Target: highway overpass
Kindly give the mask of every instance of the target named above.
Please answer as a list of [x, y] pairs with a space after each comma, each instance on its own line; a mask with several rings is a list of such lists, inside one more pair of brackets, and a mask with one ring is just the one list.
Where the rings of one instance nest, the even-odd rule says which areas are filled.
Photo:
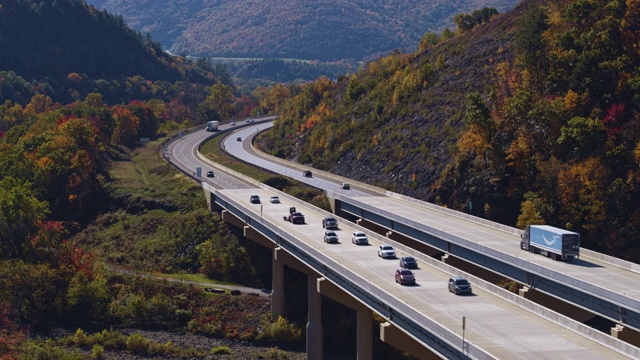
[[[323, 189], [334, 202], [334, 209], [337, 214], [346, 213], [380, 226], [389, 232], [389, 236], [401, 235], [455, 257], [528, 285], [533, 290], [528, 296], [535, 296], [534, 291], [541, 292], [566, 301], [590, 312], [609, 319], [619, 325], [613, 332], [624, 332], [625, 326], [631, 329], [626, 337], [640, 345], [640, 285], [640, 265], [609, 257], [583, 248], [580, 259], [569, 263], [554, 260], [520, 250], [519, 246], [521, 230], [510, 227], [364, 184], [355, 184], [350, 191], [340, 190], [339, 183], [351, 180], [313, 169], [315, 177], [311, 179], [302, 176], [302, 171], [309, 168], [263, 154], [258, 154], [249, 146], [240, 147], [228, 141], [224, 143], [230, 145], [228, 152], [242, 160]], [[254, 130], [248, 129], [241, 133], [246, 138]], [[260, 124], [259, 128], [266, 129], [270, 124]]]
[[[369, 233], [373, 246], [357, 246], [350, 244], [348, 234], [359, 226], [342, 221], [341, 244], [331, 245], [322, 243], [320, 219], [327, 214], [238, 174], [224, 174], [218, 166], [198, 158], [197, 145], [209, 134], [195, 133], [186, 135], [166, 148], [165, 155], [185, 172], [197, 177], [196, 169], [216, 168], [216, 178], [202, 182], [210, 204], [224, 208], [229, 221], [244, 224], [246, 233], [251, 237], [258, 238], [274, 249], [274, 265], [284, 258], [294, 262], [293, 267], [305, 266], [310, 277], [309, 293], [314, 302], [310, 309], [321, 306], [318, 297], [323, 288], [323, 282], [355, 299], [358, 307], [359, 331], [359, 358], [367, 358], [366, 324], [371, 321], [362, 306], [379, 314], [388, 320], [388, 333], [398, 337], [405, 337], [447, 358], [578, 358], [622, 358], [639, 356], [638, 349], [597, 331], [591, 331], [580, 324], [471, 276], [477, 295], [468, 297], [456, 297], [446, 291], [446, 278], [451, 274], [458, 274], [458, 270], [386, 238]], [[419, 287], [401, 287], [394, 283], [392, 276], [398, 262], [376, 259], [375, 246], [384, 242], [392, 242], [399, 249], [420, 259], [422, 267], [417, 273]], [[281, 217], [290, 204], [294, 204], [306, 214], [308, 225], [298, 226], [283, 222]], [[264, 202], [258, 207], [248, 203], [250, 194], [258, 194], [266, 200], [272, 194], [278, 194], [285, 201], [278, 205]], [[310, 312], [311, 333], [317, 336], [320, 325], [315, 314]], [[356, 192], [359, 200], [382, 198], [378, 193]], [[468, 320], [463, 348], [461, 324], [463, 316]], [[274, 294], [283, 288], [274, 278]], [[309, 357], [318, 356], [317, 347], [308, 345], [308, 349], [317, 349]], [[391, 328], [401, 332], [392, 333]], [[331, 291], [325, 290], [328, 297]]]

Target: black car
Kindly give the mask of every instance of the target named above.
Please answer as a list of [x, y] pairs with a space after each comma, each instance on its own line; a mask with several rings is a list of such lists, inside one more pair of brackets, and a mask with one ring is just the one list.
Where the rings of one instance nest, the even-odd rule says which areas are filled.
[[471, 285], [465, 278], [459, 277], [450, 277], [448, 284], [448, 290], [456, 295], [465, 293], [472, 294], [472, 289]]
[[261, 202], [259, 196], [257, 195], [251, 195], [250, 200], [251, 203], [259, 203]]
[[214, 177], [214, 172], [212, 170], [208, 170], [210, 171], [207, 171], [206, 176], [209, 177]]
[[304, 170], [306, 171], [303, 171], [303, 176], [309, 178], [313, 177], [312, 176], [312, 172], [308, 170]]
[[333, 217], [328, 216], [330, 217], [325, 217], [322, 222], [322, 224], [323, 228], [328, 229], [338, 229], [338, 224], [337, 220]]
[[408, 269], [417, 269], [418, 267], [417, 261], [412, 257], [402, 257], [399, 262], [400, 266], [400, 267]]

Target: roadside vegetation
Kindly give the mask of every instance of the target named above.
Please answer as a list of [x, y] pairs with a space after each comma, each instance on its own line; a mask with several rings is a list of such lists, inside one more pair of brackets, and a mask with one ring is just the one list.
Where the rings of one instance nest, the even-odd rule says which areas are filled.
[[640, 229], [637, 204], [640, 200], [640, 106], [640, 62], [637, 2], [582, 0], [561, 2], [532, 0], [519, 3], [513, 11], [503, 14], [487, 9], [456, 17], [457, 33], [426, 34], [417, 52], [408, 54], [396, 53], [368, 63], [356, 73], [333, 80], [326, 78], [302, 85], [292, 84], [282, 91], [287, 94], [276, 110], [281, 116], [259, 145], [274, 155], [301, 163], [515, 227], [544, 223], [580, 233], [583, 247], [635, 262], [640, 262]]

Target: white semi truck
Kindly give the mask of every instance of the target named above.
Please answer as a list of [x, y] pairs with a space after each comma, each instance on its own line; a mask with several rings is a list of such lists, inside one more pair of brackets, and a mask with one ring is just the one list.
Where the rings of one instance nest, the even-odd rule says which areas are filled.
[[207, 121], [206, 131], [218, 131], [219, 121], [209, 121], [208, 123]]

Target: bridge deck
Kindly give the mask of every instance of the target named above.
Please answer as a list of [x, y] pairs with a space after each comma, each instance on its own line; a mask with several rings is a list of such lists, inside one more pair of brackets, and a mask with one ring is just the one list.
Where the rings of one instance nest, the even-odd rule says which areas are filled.
[[[336, 261], [350, 271], [355, 273], [456, 333], [462, 336], [461, 317], [466, 316], [465, 339], [488, 351], [497, 358], [576, 359], [603, 359], [626, 358], [620, 354], [528, 312], [506, 301], [477, 289], [473, 296], [456, 296], [447, 290], [447, 274], [420, 263], [421, 268], [415, 271], [417, 286], [401, 286], [395, 283], [393, 273], [398, 267], [398, 259], [382, 259], [377, 256], [377, 248], [385, 240], [369, 233], [370, 246], [359, 246], [351, 244], [350, 235], [355, 229], [345, 222], [341, 223], [338, 232], [340, 242], [336, 244], [325, 244], [322, 239], [324, 231], [321, 224], [323, 216], [312, 209], [288, 202], [281, 196], [282, 204], [272, 204], [267, 201], [272, 193], [262, 189], [221, 190], [227, 195], [247, 204], [256, 217], [280, 226], [283, 232], [287, 232]], [[306, 225], [295, 225], [283, 221], [282, 216], [287, 213], [289, 206], [295, 206], [305, 214]], [[263, 204], [249, 204], [249, 196], [257, 193], [261, 198]], [[405, 255], [399, 252], [398, 258]]]
[[569, 262], [555, 261], [540, 255], [521, 250], [519, 246], [520, 237], [515, 235], [460, 218], [453, 217], [445, 213], [433, 210], [419, 204], [391, 197], [371, 196], [364, 196], [356, 199], [370, 205], [461, 237], [513, 256], [518, 257], [560, 273], [565, 274], [630, 298], [640, 301], [640, 274], [596, 259], [583, 256], [579, 259]]

